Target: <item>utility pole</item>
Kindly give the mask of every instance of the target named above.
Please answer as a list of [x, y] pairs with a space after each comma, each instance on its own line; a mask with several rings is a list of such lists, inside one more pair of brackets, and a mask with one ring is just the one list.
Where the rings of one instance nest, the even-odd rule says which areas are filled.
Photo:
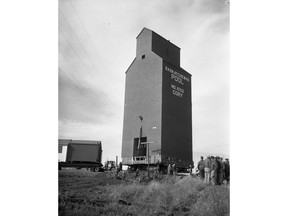
[[147, 166], [148, 178], [150, 178], [149, 165], [149, 144], [153, 144], [155, 142], [142, 142], [140, 143], [147, 146], [146, 157], [147, 155]]

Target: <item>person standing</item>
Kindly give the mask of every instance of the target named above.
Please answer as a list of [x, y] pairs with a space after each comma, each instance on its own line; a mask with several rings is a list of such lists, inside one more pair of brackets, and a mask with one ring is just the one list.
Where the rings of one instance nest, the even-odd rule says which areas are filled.
[[135, 174], [136, 179], [139, 175], [139, 169], [137, 167]]
[[167, 175], [170, 175], [171, 173], [171, 165], [169, 164], [167, 168]]
[[216, 158], [213, 156], [211, 156], [212, 161], [211, 164], [211, 181], [212, 185], [216, 185], [217, 183], [217, 165]]
[[175, 164], [173, 164], [172, 167], [173, 175], [177, 175], [177, 169]]
[[222, 166], [220, 161], [220, 157], [218, 155], [216, 158], [216, 165], [215, 180], [215, 184], [217, 185], [221, 185], [220, 179], [221, 175], [220, 177]]
[[204, 170], [205, 166], [203, 158], [203, 155], [202, 157], [201, 155], [200, 160], [197, 165], [198, 171], [199, 169], [200, 179], [203, 180], [205, 176], [205, 171]]
[[205, 174], [204, 181], [205, 183], [210, 184], [210, 180], [211, 176], [210, 177], [211, 171], [211, 165], [210, 156], [206, 156], [208, 157], [204, 160], [204, 170]]
[[221, 159], [220, 157], [220, 164], [221, 164], [219, 176], [219, 183], [221, 186], [224, 180], [224, 174], [225, 176], [224, 172], [225, 168], [225, 164], [222, 157]]
[[225, 160], [225, 178], [227, 182], [228, 184], [230, 180], [230, 167], [229, 160], [227, 157]]

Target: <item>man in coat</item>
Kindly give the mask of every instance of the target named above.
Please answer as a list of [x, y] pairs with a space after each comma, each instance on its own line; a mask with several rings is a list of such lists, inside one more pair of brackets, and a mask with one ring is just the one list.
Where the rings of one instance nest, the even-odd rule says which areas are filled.
[[204, 160], [204, 170], [205, 174], [204, 181], [206, 184], [210, 184], [211, 172], [211, 165], [210, 156], [206, 156], [208, 157]]
[[200, 174], [200, 179], [203, 180], [204, 180], [205, 174], [204, 167], [205, 169], [205, 164], [203, 159], [203, 155], [202, 157], [201, 155], [200, 160], [197, 165], [198, 170]]

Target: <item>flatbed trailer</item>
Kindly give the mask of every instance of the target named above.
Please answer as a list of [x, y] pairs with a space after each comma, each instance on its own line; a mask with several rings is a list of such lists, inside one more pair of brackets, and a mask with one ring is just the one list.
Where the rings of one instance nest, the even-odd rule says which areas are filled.
[[104, 170], [103, 167], [104, 166], [100, 163], [95, 163], [79, 162], [58, 162], [58, 169], [61, 170], [63, 168], [75, 168], [79, 169], [84, 168], [90, 169], [92, 171], [100, 171]]

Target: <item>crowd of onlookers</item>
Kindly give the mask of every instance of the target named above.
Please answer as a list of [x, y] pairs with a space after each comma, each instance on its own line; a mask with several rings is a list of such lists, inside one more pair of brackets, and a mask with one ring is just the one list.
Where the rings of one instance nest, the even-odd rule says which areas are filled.
[[[216, 156], [209, 156], [204, 160], [203, 156], [201, 156], [200, 160], [197, 164], [196, 170], [196, 175], [200, 177], [201, 180], [208, 184], [217, 185], [228, 184], [230, 180], [230, 167], [229, 160], [227, 157], [224, 161], [222, 157]], [[175, 164], [171, 165], [169, 164], [167, 168], [167, 174], [170, 175], [177, 175], [177, 168]], [[190, 165], [188, 170], [191, 176], [195, 174], [193, 174], [193, 169], [192, 165]]]
[[222, 157], [216, 156], [217, 157], [212, 156], [209, 156], [204, 160], [202, 155], [201, 158], [197, 165], [197, 172], [202, 180], [206, 183], [208, 184], [217, 185], [228, 184], [230, 180], [230, 167], [229, 160], [227, 157], [224, 161]]
[[[227, 157], [224, 161], [222, 157], [216, 156], [209, 156], [204, 160], [203, 156], [201, 156], [196, 168], [196, 175], [200, 177], [200, 179], [204, 181], [205, 183], [215, 185], [229, 184], [230, 180], [230, 165], [229, 160]], [[167, 167], [167, 175], [177, 175], [177, 168], [175, 164], [169, 164]], [[193, 169], [192, 165], [190, 165], [188, 170], [187, 170], [190, 174], [191, 176], [195, 176], [195, 173], [193, 173]], [[159, 174], [159, 165], [153, 174], [152, 172], [153, 178]], [[116, 175], [117, 177], [119, 173], [122, 169], [122, 162], [121, 164], [116, 171]], [[136, 168], [135, 177], [138, 177], [140, 170]], [[124, 179], [127, 171], [131, 170], [129, 169], [126, 171], [124, 171]]]

